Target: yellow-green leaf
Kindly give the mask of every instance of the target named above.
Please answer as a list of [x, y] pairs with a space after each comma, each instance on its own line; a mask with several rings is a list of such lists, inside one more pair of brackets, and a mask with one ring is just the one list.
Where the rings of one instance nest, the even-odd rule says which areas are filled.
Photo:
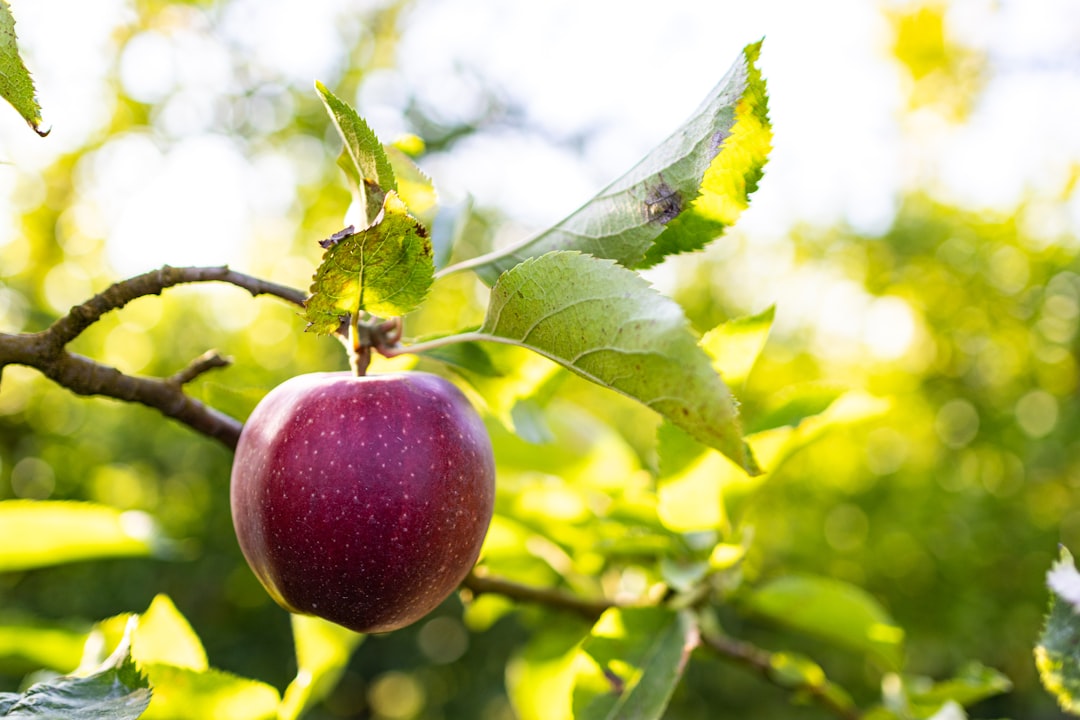
[[865, 653], [876, 659], [889, 669], [898, 669], [903, 663], [903, 631], [876, 600], [864, 590], [850, 584], [832, 579], [808, 576], [788, 576], [771, 581], [758, 588], [747, 598], [746, 607], [755, 614], [796, 630], [828, 640]]
[[328, 335], [339, 329], [342, 319], [367, 312], [380, 317], [394, 317], [406, 314], [421, 303], [431, 285], [433, 273], [432, 250], [426, 229], [414, 218], [393, 191], [385, 195], [382, 211], [371, 226], [358, 232], [341, 232], [327, 242], [328, 248], [310, 289], [311, 296], [306, 303], [306, 317], [311, 331]]
[[198, 671], [208, 670], [208, 661], [203, 645], [187, 620], [178, 610], [170, 598], [162, 593], [154, 598], [146, 611], [141, 614], [132, 641], [132, 656], [141, 665], [162, 663]]
[[366, 123], [349, 104], [337, 97], [320, 82], [316, 82], [316, 88], [344, 144], [342, 155], [338, 163], [349, 179], [358, 203], [364, 210], [368, 219], [374, 218], [382, 204], [386, 193], [397, 188], [392, 167], [382, 144]]
[[352, 653], [362, 640], [363, 636], [317, 617], [293, 614], [291, 618], [297, 662], [297, 675], [286, 689], [279, 711], [279, 720], [293, 720], [332, 691], [343, 673]]
[[530, 348], [590, 380], [635, 399], [664, 416], [699, 441], [721, 451], [751, 475], [759, 472], [751, 452], [743, 440], [735, 403], [726, 385], [715, 371], [707, 354], [698, 346], [680, 306], [651, 288], [639, 275], [610, 261], [576, 252], [555, 252], [528, 260], [503, 274], [492, 289], [487, 315], [479, 333], [470, 333], [466, 339], [490, 339]]
[[21, 58], [18, 48], [14, 18], [7, 0], [0, 0], [0, 95], [10, 103], [39, 135], [46, 136], [50, 129], [42, 127], [42, 113], [33, 81]]
[[757, 65], [761, 42], [748, 45], [711, 93], [684, 124], [627, 172], [558, 224], [521, 243], [453, 266], [452, 270], [473, 269], [484, 282], [492, 285], [501, 273], [529, 258], [560, 250], [574, 250], [614, 260], [628, 268], [655, 264], [668, 255], [701, 248], [736, 220], [760, 180], [771, 143], [765, 84]]
[[147, 556], [161, 553], [168, 545], [151, 517], [141, 512], [120, 510], [90, 503], [58, 501], [7, 500], [0, 503], [0, 572], [29, 569], [77, 561], [110, 557]]

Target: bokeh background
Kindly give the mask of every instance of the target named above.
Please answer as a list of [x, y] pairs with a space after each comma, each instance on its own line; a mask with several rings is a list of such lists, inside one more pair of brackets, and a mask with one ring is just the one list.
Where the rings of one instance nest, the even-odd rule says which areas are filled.
[[[448, 225], [457, 220], [461, 257], [516, 240], [561, 218], [658, 143], [693, 110], [746, 44], [761, 38], [775, 140], [765, 177], [736, 228], [706, 251], [650, 271], [650, 280], [682, 302], [697, 330], [776, 304], [773, 335], [741, 399], [749, 405], [775, 388], [808, 381], [861, 389], [892, 400], [888, 414], [820, 441], [773, 474], [754, 503], [753, 574], [794, 569], [841, 578], [868, 588], [907, 630], [909, 669], [942, 678], [972, 658], [1008, 673], [1016, 690], [975, 710], [973, 717], [1060, 718], [1035, 676], [1031, 653], [1046, 602], [1043, 578], [1061, 543], [1080, 550], [1078, 366], [1080, 211], [1080, 6], [1068, 0], [899, 2], [545, 2], [418, 0], [402, 2], [234, 0], [211, 2], [12, 0], [20, 40], [53, 133], [41, 141], [9, 110], [0, 118], [0, 331], [35, 331], [112, 281], [165, 264], [222, 264], [282, 283], [306, 288], [321, 253], [316, 241], [343, 227], [350, 197], [334, 163], [336, 140], [312, 87], [316, 78], [352, 103], [386, 142], [416, 135], [424, 144], [417, 161], [436, 181]], [[176, 560], [122, 560], [0, 575], [0, 612], [82, 627], [98, 618], [146, 607], [155, 592], [169, 593], [202, 636], [214, 665], [283, 686], [293, 671], [287, 619], [256, 584], [235, 547], [226, 500], [230, 455], [216, 444], [137, 406], [73, 396], [26, 369], [8, 367], [0, 391], [0, 498], [83, 498], [151, 513], [181, 545]], [[344, 353], [330, 340], [304, 335], [294, 308], [229, 287], [190, 287], [139, 300], [80, 337], [75, 349], [127, 372], [167, 375], [211, 346], [235, 358], [234, 367], [202, 378], [195, 392], [240, 417], [267, 388], [298, 372], [345, 367]], [[340, 688], [314, 717], [512, 718], [502, 682], [507, 654], [529, 629], [515, 618], [467, 629], [453, 600], [436, 619], [363, 645]], [[706, 663], [677, 695], [672, 717], [820, 717], [738, 670]], [[597, 432], [610, 422], [632, 466], [649, 467], [653, 424], [615, 399], [573, 388], [548, 420]], [[412, 322], [417, 331], [453, 330], [479, 320], [483, 297], [470, 279], [454, 277]], [[877, 677], [854, 661], [826, 654], [827, 668], [858, 688]], [[0, 665], [0, 689], [14, 689], [30, 667]], [[552, 448], [521, 444], [511, 462], [523, 467]]]

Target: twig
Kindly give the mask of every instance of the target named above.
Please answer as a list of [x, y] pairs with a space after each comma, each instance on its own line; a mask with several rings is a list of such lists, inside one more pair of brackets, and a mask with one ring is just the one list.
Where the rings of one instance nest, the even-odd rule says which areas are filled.
[[605, 610], [617, 606], [615, 602], [599, 599], [595, 600], [585, 599], [569, 593], [547, 588], [538, 588], [491, 576], [478, 575], [474, 570], [466, 578], [462, 585], [477, 595], [486, 594], [498, 594], [513, 600], [543, 605], [554, 608], [573, 612], [589, 620], [596, 620]]
[[712, 633], [702, 633], [702, 644], [722, 657], [754, 671], [773, 684], [797, 692], [804, 693], [822, 707], [843, 720], [860, 720], [862, 715], [858, 709], [843, 697], [838, 688], [824, 678], [819, 682], [804, 681], [796, 684], [780, 680], [774, 654], [748, 642], [725, 636]]
[[232, 364], [232, 360], [220, 354], [215, 350], [210, 350], [192, 361], [189, 365], [171, 376], [166, 382], [178, 386], [186, 385], [202, 374], [216, 368], [226, 367]]
[[158, 295], [165, 289], [180, 284], [200, 282], [223, 282], [235, 285], [249, 291], [254, 296], [265, 294], [276, 296], [291, 303], [304, 306], [305, 294], [294, 288], [270, 282], [232, 270], [225, 266], [203, 267], [174, 267], [166, 266], [116, 283], [84, 303], [72, 307], [68, 314], [56, 321], [47, 331], [54, 342], [65, 345], [111, 310], [120, 309], [133, 300], [143, 296]]
[[73, 309], [42, 332], [14, 334], [0, 333], [0, 373], [7, 364], [17, 364], [33, 367], [52, 380], [79, 395], [100, 395], [143, 404], [185, 424], [203, 434], [218, 440], [230, 448], [235, 448], [242, 427], [240, 422], [188, 396], [183, 390], [184, 385], [210, 369], [227, 365], [229, 361], [215, 352], [205, 353], [169, 378], [156, 378], [128, 375], [115, 368], [68, 351], [66, 346], [108, 312], [121, 308], [138, 297], [160, 294], [164, 289], [180, 284], [200, 282], [225, 282], [242, 288], [254, 295], [272, 295], [294, 304], [303, 305], [306, 296], [300, 290], [270, 282], [231, 270], [227, 267], [165, 267], [118, 282]]

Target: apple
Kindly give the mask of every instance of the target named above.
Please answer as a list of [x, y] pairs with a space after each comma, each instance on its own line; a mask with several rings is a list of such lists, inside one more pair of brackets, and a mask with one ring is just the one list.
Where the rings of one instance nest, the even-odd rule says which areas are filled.
[[386, 632], [411, 624], [431, 611], [459, 586], [476, 561], [492, 515], [494, 498], [494, 461], [490, 439], [476, 411], [456, 386], [438, 376], [416, 371], [358, 377], [351, 373], [319, 373], [296, 376], [273, 389], [256, 407], [241, 432], [231, 473], [231, 509], [239, 546], [256, 576], [279, 605], [292, 612], [319, 616], [361, 633]]

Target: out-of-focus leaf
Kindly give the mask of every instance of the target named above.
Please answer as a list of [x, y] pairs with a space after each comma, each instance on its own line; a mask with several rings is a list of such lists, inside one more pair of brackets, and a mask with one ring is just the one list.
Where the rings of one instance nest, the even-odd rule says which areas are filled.
[[65, 627], [48, 626], [35, 622], [10, 620], [0, 621], [0, 668], [19, 674], [43, 668], [59, 672], [68, 672], [79, 664], [88, 633]]
[[1059, 558], [1048, 573], [1047, 580], [1050, 591], [1050, 609], [1037, 645], [1035, 649], [1035, 660], [1043, 686], [1055, 696], [1063, 709], [1073, 714], [1080, 714], [1080, 602], [1080, 578], [1071, 553], [1062, 546]]
[[554, 438], [552, 431], [546, 421], [542, 406], [529, 399], [523, 399], [516, 402], [511, 410], [511, 416], [516, 435], [526, 441], [535, 444], [544, 444], [552, 442]]
[[653, 290], [640, 276], [611, 262], [575, 252], [557, 252], [528, 260], [504, 274], [493, 289], [487, 315], [479, 332], [470, 336], [508, 342], [530, 348], [594, 382], [635, 399], [664, 416], [702, 442], [723, 452], [752, 475], [759, 472], [753, 457], [743, 440], [732, 396], [691, 334], [680, 306]]
[[135, 511], [122, 511], [109, 507], [90, 503], [59, 501], [6, 500], [0, 503], [0, 572], [27, 569], [98, 558], [147, 556], [164, 553], [169, 546], [152, 518], [144, 513]]
[[14, 18], [7, 0], [0, 0], [0, 95], [11, 104], [39, 135], [46, 136], [50, 130], [42, 127], [42, 114], [33, 81], [19, 54]]
[[439, 209], [437, 194], [432, 181], [405, 152], [394, 146], [386, 146], [384, 149], [393, 171], [393, 176], [396, 181], [396, 191], [409, 210], [410, 214], [417, 218], [424, 227], [432, 228]]
[[846, 390], [833, 384], [810, 383], [789, 386], [775, 394], [759, 412], [747, 416], [747, 433], [755, 433], [786, 426], [795, 427], [808, 418], [824, 413]]
[[296, 677], [286, 688], [278, 714], [279, 720], [294, 720], [330, 693], [339, 681], [352, 653], [362, 640], [363, 636], [337, 625], [313, 616], [295, 615], [291, 617], [298, 669]]
[[140, 615], [132, 640], [132, 657], [142, 666], [153, 664], [166, 664], [198, 671], [207, 670], [209, 666], [205, 651], [200, 640], [185, 617], [181, 614], [168, 596], [160, 594], [154, 598], [146, 611]]
[[[504, 374], [494, 365], [489, 354], [480, 344], [471, 342], [461, 342], [434, 348], [420, 353], [424, 356], [436, 359], [454, 367], [462, 369], [486, 377], [500, 377]], [[434, 338], [421, 338], [417, 342], [424, 342]]]
[[747, 609], [760, 616], [787, 627], [866, 653], [890, 669], [898, 669], [903, 661], [903, 631], [874, 598], [860, 588], [837, 580], [807, 576], [787, 576], [768, 582], [750, 593], [746, 600]]
[[358, 232], [341, 235], [327, 250], [310, 289], [311, 296], [306, 303], [306, 316], [310, 330], [320, 334], [332, 334], [340, 328], [342, 318], [366, 312], [383, 317], [394, 317], [406, 314], [420, 304], [431, 285], [433, 272], [431, 246], [425, 229], [412, 217], [394, 192], [387, 192], [382, 211], [371, 226]]
[[813, 688], [815, 692], [829, 698], [833, 706], [852, 712], [856, 709], [853, 701], [846, 691], [828, 680], [822, 668], [810, 659], [795, 653], [785, 652], [776, 652], [771, 655], [768, 670], [770, 680], [780, 686], [799, 691], [803, 691]]
[[150, 679], [153, 690], [153, 699], [142, 720], [276, 720], [281, 697], [275, 688], [265, 683], [236, 676], [220, 670], [210, 669], [201, 671], [164, 664], [147, 664], [141, 666]]
[[659, 262], [667, 255], [703, 247], [737, 217], [760, 178], [771, 142], [764, 82], [756, 66], [761, 42], [747, 46], [730, 70], [685, 123], [630, 170], [557, 225], [522, 243], [458, 265], [455, 269], [471, 268], [490, 286], [501, 273], [527, 259], [558, 250], [574, 250], [615, 261], [628, 267]]
[[397, 189], [393, 168], [382, 144], [364, 121], [351, 106], [337, 97], [320, 82], [316, 82], [316, 88], [344, 143], [343, 152], [338, 164], [348, 177], [359, 206], [365, 210], [367, 219], [375, 218], [383, 204], [385, 193]]
[[572, 698], [577, 660], [581, 642], [589, 633], [588, 625], [574, 618], [557, 616], [539, 632], [535, 632], [508, 662], [506, 670], [506, 684], [509, 697], [516, 715], [521, 720], [569, 720], [573, 718]]
[[473, 198], [469, 195], [465, 200], [451, 205], [440, 205], [430, 227], [434, 254], [434, 264], [437, 270], [443, 269], [450, 261], [455, 245], [464, 237], [470, 222], [474, 218]]
[[723, 492], [726, 480], [745, 473], [723, 456], [715, 452], [704, 452], [697, 456], [696, 460], [675, 473], [661, 476], [658, 480], [657, 494], [658, 500], [658, 516], [663, 525], [674, 532], [690, 532], [710, 530], [729, 531], [730, 525]]
[[954, 677], [937, 683], [926, 677], [903, 677], [903, 688], [908, 706], [915, 715], [920, 718], [932, 716], [940, 711], [949, 703], [954, 703], [964, 707], [968, 707], [993, 696], [1008, 692], [1012, 689], [1012, 683], [1007, 676], [992, 668], [973, 662], [962, 667]]
[[775, 307], [771, 306], [764, 311], [756, 315], [733, 319], [720, 325], [706, 333], [700, 342], [701, 347], [713, 358], [714, 366], [729, 386], [734, 387], [742, 385], [750, 373], [767, 340], [775, 314]]
[[692, 614], [659, 608], [611, 609], [602, 615], [583, 644], [579, 656], [587, 662], [579, 661], [573, 699], [574, 717], [583, 720], [654, 720], [661, 717], [682, 675], [690, 654], [700, 642], [699, 630]]
[[130, 654], [130, 638], [133, 626], [130, 622], [123, 639], [106, 661], [89, 673], [77, 676], [64, 676], [33, 685], [23, 694], [0, 693], [0, 717], [15, 720], [132, 720], [141, 717], [151, 698], [150, 687], [146, 678], [137, 668]]

